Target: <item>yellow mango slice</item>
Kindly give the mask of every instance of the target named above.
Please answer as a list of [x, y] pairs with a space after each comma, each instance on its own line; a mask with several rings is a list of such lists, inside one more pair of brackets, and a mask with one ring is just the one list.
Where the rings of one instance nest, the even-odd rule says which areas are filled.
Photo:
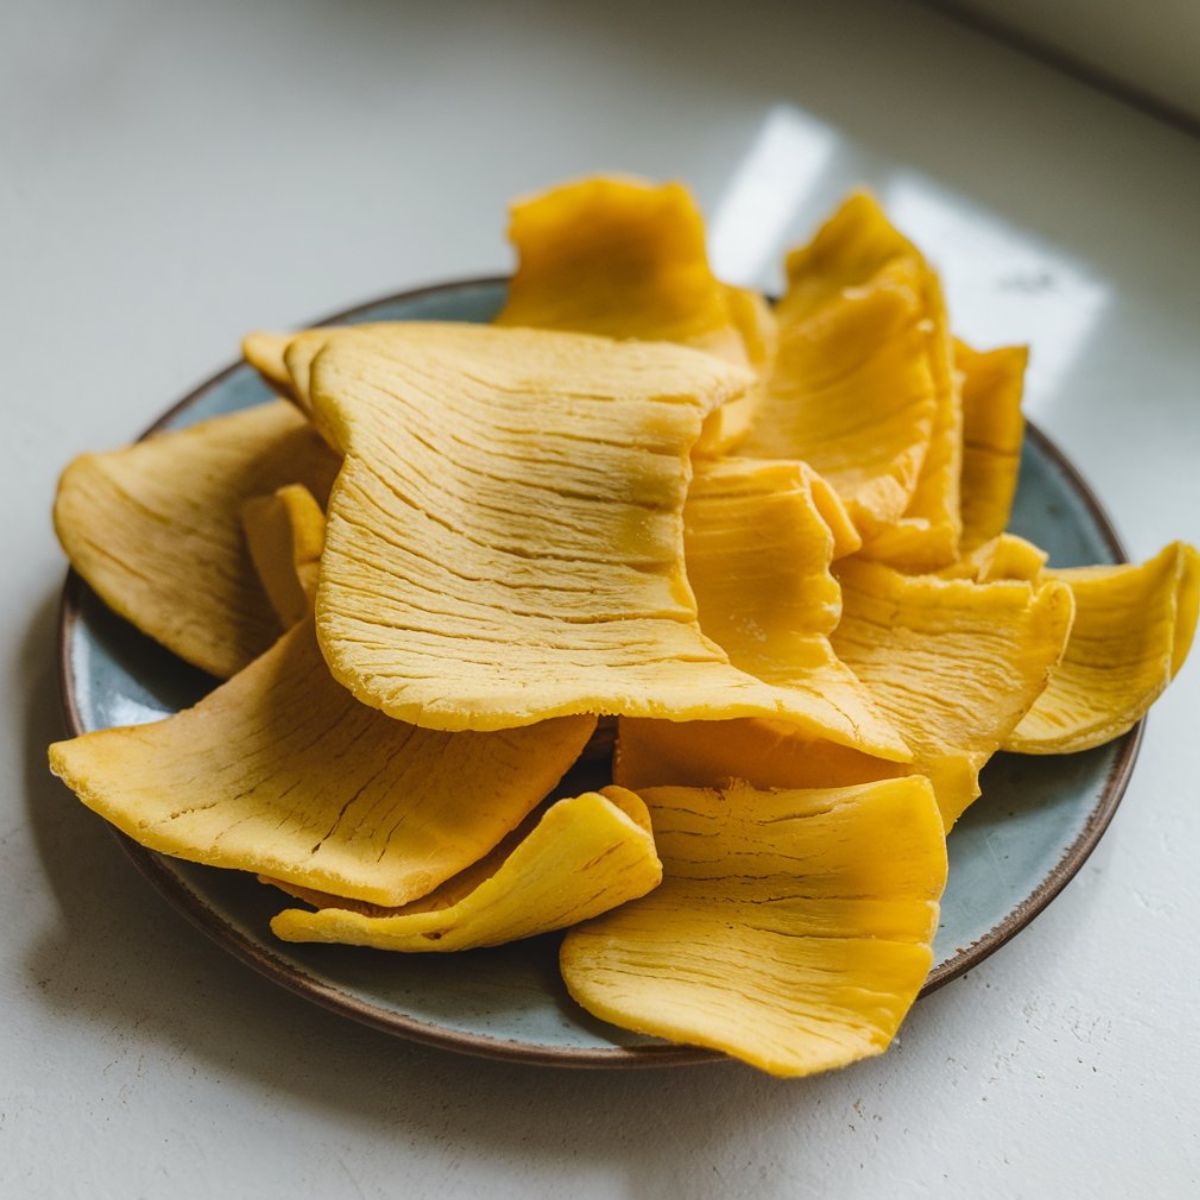
[[959, 380], [951, 368], [949, 323], [939, 277], [926, 267], [924, 271], [924, 289], [932, 330], [932, 363], [936, 407], [929, 449], [923, 461], [917, 485], [904, 516], [898, 522], [867, 539], [862, 554], [908, 571], [931, 571], [957, 559], [961, 532], [960, 501], [962, 455], [962, 411]]
[[194, 707], [152, 724], [91, 733], [50, 747], [50, 765], [87, 806], [148, 848], [212, 866], [253, 871], [314, 889], [393, 906], [420, 897], [485, 854], [543, 798], [575, 760], [596, 725], [593, 717], [568, 717], [525, 729], [496, 733], [449, 734], [415, 729], [361, 705], [332, 679], [318, 649], [310, 619], [288, 632], [265, 654]]
[[340, 461], [293, 406], [284, 401], [277, 401], [158, 435], [121, 450], [77, 457], [60, 478], [54, 511], [55, 530], [74, 568], [113, 610], [185, 660], [217, 676], [231, 676], [274, 643], [281, 629], [259, 583], [243, 535], [240, 512], [244, 500], [290, 483], [301, 483], [323, 504]]
[[[635, 179], [598, 177], [566, 184], [512, 204], [508, 234], [518, 253], [518, 267], [510, 283], [507, 302], [495, 321], [499, 325], [587, 332], [613, 337], [674, 342], [711, 352], [731, 362], [766, 371], [773, 353], [774, 318], [761, 296], [721, 284], [709, 268], [703, 215], [687, 188], [677, 182], [659, 186]], [[744, 436], [761, 395], [756, 387], [710, 415], [696, 453], [723, 453]]]
[[365, 703], [425, 728], [484, 730], [511, 727], [571, 713], [688, 717], [803, 714], [802, 698], [740, 672], [700, 630], [684, 568], [682, 511], [690, 473], [689, 453], [707, 411], [752, 382], [749, 373], [705, 354], [661, 343], [619, 342], [577, 334], [466, 325], [406, 325], [384, 331], [342, 332], [315, 356], [310, 373], [314, 420], [347, 455], [331, 497], [317, 603], [319, 641], [334, 676]]
[[662, 788], [644, 792], [664, 869], [663, 884], [649, 895], [569, 931], [560, 949], [560, 967], [570, 995], [594, 1016], [635, 1031], [721, 1050], [775, 1075], [801, 1076], [842, 1066], [885, 1051], [926, 978], [948, 864], [941, 821], [927, 781], [915, 777], [842, 789], [758, 791], [738, 783], [722, 789]]
[[260, 374], [269, 385], [281, 394], [290, 399], [293, 395], [292, 383], [284, 358], [284, 352], [293, 335], [266, 331], [254, 331], [244, 337], [241, 346], [244, 360]]
[[910, 774], [912, 769], [904, 763], [888, 761], [827, 741], [810, 737], [797, 725], [759, 717], [721, 721], [673, 722], [621, 717], [613, 762], [614, 782], [636, 791], [659, 786], [716, 787], [736, 778], [759, 788], [803, 788], [845, 786]]
[[1049, 555], [1033, 543], [1015, 534], [1003, 533], [969, 551], [955, 563], [941, 569], [937, 574], [943, 578], [969, 579], [981, 583], [1005, 580], [1022, 580], [1032, 582], [1039, 580]]
[[750, 289], [721, 285], [731, 321], [739, 335], [747, 363], [760, 374], [768, 373], [774, 361], [778, 343], [777, 325], [773, 311], [763, 295]]
[[828, 478], [848, 503], [865, 537], [863, 554], [913, 571], [946, 566], [958, 556], [962, 415], [958, 383], [951, 367], [951, 341], [940, 281], [916, 248], [891, 225], [873, 197], [858, 192], [847, 199], [808, 245], [792, 252], [787, 259], [788, 290], [779, 307], [780, 349], [766, 399], [743, 450], [747, 455], [802, 458]]
[[899, 521], [911, 500], [930, 441], [936, 405], [930, 361], [930, 342], [916, 264], [906, 260], [885, 268], [871, 281], [832, 298], [812, 313], [801, 310], [791, 319], [780, 322], [779, 347], [762, 405], [740, 453], [775, 459], [803, 459], [832, 484], [861, 531], [871, 533]]
[[1048, 570], [1045, 576], [1072, 590], [1077, 615], [1064, 656], [1052, 673], [1047, 687], [1005, 742], [1005, 749], [1026, 754], [1072, 753], [1098, 746], [1124, 733], [1140, 720], [1182, 666], [1192, 643], [1200, 600], [1200, 556], [1192, 546], [1176, 541], [1143, 564]]
[[820, 737], [891, 759], [906, 760], [912, 757], [902, 738], [875, 708], [868, 692], [833, 652], [828, 637], [841, 616], [841, 589], [829, 571], [836, 543], [822, 510], [842, 513], [834, 525], [846, 529], [844, 510], [825, 481], [803, 463], [726, 459], [697, 464], [684, 511], [687, 575], [696, 595], [702, 631], [728, 653], [732, 665], [775, 686], [799, 694], [793, 719], [810, 738]]
[[250, 555], [267, 596], [283, 627], [290, 628], [308, 615], [315, 594], [324, 539], [325, 513], [306, 487], [294, 484], [278, 489], [269, 496], [253, 497], [242, 504], [241, 515]]
[[497, 324], [595, 333], [611, 337], [679, 342], [734, 356], [741, 344], [724, 289], [708, 265], [703, 216], [686, 186], [675, 182], [658, 186], [637, 179], [596, 177], [562, 185], [512, 204], [508, 233], [520, 259]]
[[962, 551], [966, 553], [999, 536], [1006, 529], [1016, 489], [1025, 424], [1021, 404], [1028, 351], [1024, 346], [1004, 347], [987, 352], [977, 352], [961, 341], [954, 342], [954, 366], [960, 374], [963, 415], [963, 451], [961, 485]]
[[621, 720], [613, 776], [620, 785], [640, 790], [659, 785], [715, 786], [730, 778], [741, 778], [758, 787], [801, 787], [845, 785], [913, 773], [930, 778], [948, 831], [979, 793], [978, 773], [1038, 696], [1063, 649], [1072, 613], [1071, 597], [1061, 583], [1041, 586], [1015, 582], [977, 583], [907, 576], [880, 565], [850, 559], [837, 569], [843, 585], [843, 616], [831, 639], [835, 650], [869, 689], [872, 698], [914, 751], [911, 765], [889, 761], [816, 738], [799, 726], [759, 719], [677, 724], [655, 721]]
[[645, 895], [661, 882], [662, 872], [644, 806], [636, 795], [616, 787], [554, 802], [515, 845], [492, 857], [465, 888], [457, 878], [428, 896], [401, 908], [389, 909], [348, 903], [336, 897], [317, 897], [317, 912], [287, 909], [272, 919], [271, 928], [281, 939], [296, 942], [334, 942], [402, 952], [448, 952], [502, 944], [567, 927]]
[[848, 558], [837, 567], [843, 598], [843, 616], [831, 639], [835, 652], [869, 689], [876, 703], [914, 751], [912, 770], [927, 776], [934, 785], [947, 831], [978, 794], [978, 772], [1034, 703], [1064, 652], [1074, 609], [1070, 588], [1058, 581], [1037, 585], [1014, 580], [988, 583], [908, 576], [880, 564]]

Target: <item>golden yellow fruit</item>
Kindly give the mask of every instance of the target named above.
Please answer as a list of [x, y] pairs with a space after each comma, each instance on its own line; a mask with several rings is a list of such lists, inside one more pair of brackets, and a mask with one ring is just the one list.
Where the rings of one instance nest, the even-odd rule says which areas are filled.
[[751, 374], [709, 355], [662, 343], [617, 342], [585, 335], [455, 324], [341, 332], [316, 355], [310, 372], [314, 420], [347, 455], [330, 501], [317, 604], [318, 636], [334, 676], [359, 699], [399, 719], [430, 728], [495, 730], [571, 713], [689, 717], [802, 714], [800, 698], [738, 671], [700, 629], [683, 557], [683, 507], [691, 468], [688, 454], [707, 411], [749, 386]]
[[285, 401], [275, 401], [176, 431], [161, 433], [122, 450], [80, 456], [67, 467], [60, 480], [54, 511], [55, 530], [73, 566], [112, 609], [179, 656], [216, 676], [230, 677], [271, 646], [281, 629], [259, 582], [244, 540], [240, 512], [244, 500], [290, 483], [301, 483], [323, 504], [340, 463], [299, 412]]
[[906, 259], [884, 269], [870, 281], [830, 300], [816, 312], [781, 322], [778, 352], [761, 409], [740, 452], [748, 456], [806, 461], [831, 482], [862, 533], [870, 534], [897, 522], [910, 504], [929, 445], [936, 407], [929, 346], [930, 340], [916, 265]]
[[284, 358], [284, 353], [293, 334], [254, 331], [244, 337], [241, 346], [244, 360], [256, 370], [273, 389], [288, 398], [293, 396], [292, 382]]
[[836, 543], [824, 513], [833, 509], [833, 525], [844, 530], [850, 525], [834, 491], [804, 463], [733, 458], [697, 463], [684, 510], [686, 567], [697, 600], [701, 630], [727, 652], [733, 666], [797, 697], [789, 718], [809, 738], [822, 738], [889, 759], [905, 761], [912, 757], [902, 737], [876, 708], [868, 692], [833, 652], [828, 638], [841, 616], [841, 589], [829, 571]]
[[496, 945], [549, 932], [586, 920], [646, 894], [661, 882], [662, 873], [644, 804], [634, 793], [613, 787], [554, 802], [475, 869], [470, 869], [425, 897], [400, 908], [386, 909], [324, 895], [299, 892], [299, 898], [315, 904], [318, 911], [287, 909], [271, 920], [272, 930], [284, 940], [296, 942], [335, 942], [403, 952], [448, 952]]
[[294, 484], [285, 486], [266, 496], [253, 497], [243, 502], [241, 515], [248, 548], [260, 581], [283, 628], [290, 628], [304, 618], [311, 609], [317, 583], [320, 557], [324, 544], [325, 514], [306, 487]]
[[763, 718], [678, 722], [620, 718], [612, 771], [616, 783], [639, 792], [648, 787], [669, 786], [714, 787], [736, 778], [759, 788], [803, 788], [845, 786], [901, 776], [912, 770], [906, 763], [885, 760], [827, 741], [810, 737], [799, 725]]
[[1035, 582], [1039, 580], [1048, 557], [1047, 553], [1033, 543], [1015, 534], [1001, 533], [971, 550], [955, 563], [937, 572], [941, 577], [968, 579], [983, 583], [1005, 580], [1020, 580]]
[[788, 290], [777, 310], [781, 345], [764, 404], [743, 449], [746, 454], [804, 459], [829, 479], [850, 506], [865, 538], [863, 554], [908, 570], [931, 570], [954, 561], [958, 554], [962, 416], [958, 383], [951, 367], [951, 339], [940, 282], [916, 247], [892, 226], [875, 200], [863, 192], [848, 198], [808, 244], [787, 257]]
[[980, 584], [967, 580], [905, 575], [883, 565], [848, 558], [836, 568], [843, 595], [843, 616], [831, 639], [835, 652], [864, 683], [882, 712], [899, 730], [914, 753], [913, 770], [930, 777], [948, 830], [979, 793], [978, 772], [1034, 703], [1064, 651], [1074, 610], [1070, 588], [1059, 582], [1004, 581]]
[[1173, 542], [1144, 564], [1047, 570], [1045, 576], [1072, 590], [1077, 617], [1063, 658], [1051, 674], [1047, 687], [1005, 742], [1005, 749], [1028, 754], [1072, 753], [1095, 747], [1127, 731], [1140, 719], [1182, 666], [1192, 643], [1200, 600], [1200, 555], [1187, 543]]
[[148, 848], [214, 866], [248, 870], [319, 890], [393, 906], [420, 897], [484, 855], [546, 795], [578, 756], [596, 724], [592, 717], [568, 717], [517, 731], [451, 734], [415, 729], [361, 705], [332, 679], [317, 647], [310, 619], [283, 635], [273, 648], [192, 708], [153, 724], [95, 732], [50, 746], [51, 767], [88, 807]]
[[927, 780], [914, 777], [842, 789], [758, 791], [738, 783], [722, 789], [660, 788], [644, 792], [664, 870], [663, 884], [647, 896], [569, 931], [562, 945], [559, 964], [570, 995], [595, 1016], [639, 1032], [718, 1049], [779, 1076], [801, 1076], [846, 1065], [885, 1051], [927, 975], [947, 866], [941, 820]]
[[[687, 188], [677, 183], [655, 185], [637, 179], [596, 177], [562, 185], [512, 204], [509, 235], [518, 253], [518, 266], [496, 324], [599, 334], [611, 337], [673, 342], [709, 352], [735, 364], [751, 366], [761, 374], [769, 369], [774, 347], [774, 317], [760, 295], [721, 284], [708, 264], [703, 216]], [[710, 414], [693, 452], [707, 454], [726, 452], [744, 437], [762, 393], [755, 387]]]
[[963, 452], [961, 490], [962, 537], [960, 550], [966, 553], [1001, 535], [1007, 526], [1017, 484], [1024, 430], [1021, 402], [1028, 351], [1024, 346], [1005, 347], [978, 353], [959, 339], [954, 346], [954, 366], [961, 376], [963, 419]]

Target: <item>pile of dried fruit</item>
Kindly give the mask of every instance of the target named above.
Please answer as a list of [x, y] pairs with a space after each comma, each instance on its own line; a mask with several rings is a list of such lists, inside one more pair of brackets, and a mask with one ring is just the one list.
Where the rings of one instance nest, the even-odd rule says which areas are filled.
[[[514, 206], [511, 228], [520, 263], [494, 325], [390, 323], [247, 337], [244, 354], [285, 398], [70, 464], [59, 485], [55, 526], [74, 567], [112, 608], [182, 658], [227, 680], [193, 708], [154, 724], [92, 733], [51, 747], [51, 765], [87, 805], [146, 847], [212, 866], [248, 871], [300, 901], [271, 922], [278, 937], [413, 951], [458, 951], [566, 928], [560, 968], [571, 994], [589, 1011], [620, 1026], [720, 1049], [777, 1074], [802, 1075], [884, 1051], [926, 977], [946, 869], [945, 833], [979, 793], [979, 770], [999, 748], [1037, 755], [1085, 750], [1130, 729], [1182, 665], [1197, 621], [1200, 558], [1177, 542], [1143, 565], [1051, 570], [1039, 548], [1006, 532], [1022, 441], [1023, 348], [977, 352], [952, 338], [936, 272], [866, 195], [853, 195], [787, 264], [788, 290], [777, 308], [712, 276], [700, 214], [685, 188], [600, 178], [559, 188]], [[596, 736], [598, 718], [617, 719], [613, 787], [551, 802], [545, 799]]]

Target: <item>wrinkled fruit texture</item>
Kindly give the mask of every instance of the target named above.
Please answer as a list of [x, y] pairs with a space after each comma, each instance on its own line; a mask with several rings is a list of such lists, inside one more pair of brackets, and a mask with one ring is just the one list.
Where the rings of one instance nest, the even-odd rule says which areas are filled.
[[484, 871], [474, 871], [467, 887], [455, 879], [425, 898], [397, 910], [355, 904], [330, 896], [299, 895], [316, 904], [316, 911], [287, 909], [272, 920], [272, 931], [287, 941], [347, 943], [403, 952], [445, 952], [492, 946], [565, 928], [645, 895], [661, 882], [662, 872], [644, 803], [631, 792], [615, 787], [556, 801], [512, 844], [488, 862]]
[[563, 977], [572, 996], [593, 1015], [629, 1029], [721, 1050], [779, 1076], [803, 1076], [884, 1052], [927, 975], [947, 866], [941, 820], [927, 781], [914, 777], [851, 788], [762, 792], [740, 783], [718, 790], [671, 787], [645, 791], [664, 872], [663, 884], [649, 895], [568, 932], [559, 954]]
[[267, 496], [254, 497], [244, 502], [241, 512], [244, 531], [251, 558], [263, 588], [283, 628], [290, 628], [308, 615], [314, 599], [324, 541], [325, 518], [323, 510], [309, 491], [301, 485], [288, 485]]
[[900, 776], [911, 772], [908, 764], [886, 760], [824, 740], [808, 737], [795, 724], [762, 718], [679, 723], [621, 717], [613, 762], [614, 781], [633, 790], [676, 784], [694, 787], [715, 787], [730, 779], [740, 779], [762, 789], [844, 786]]
[[834, 653], [828, 639], [841, 615], [841, 590], [829, 570], [837, 545], [830, 525], [847, 535], [852, 527], [831, 487], [803, 463], [727, 459], [697, 464], [684, 512], [687, 575], [697, 597], [701, 629], [727, 652], [733, 666], [799, 697], [794, 722], [800, 731], [890, 759], [907, 760], [911, 757], [903, 738], [878, 711], [866, 689]]
[[781, 322], [778, 353], [764, 402], [740, 454], [805, 461], [827, 478], [845, 503], [859, 530], [868, 536], [900, 520], [911, 499], [929, 446], [936, 407], [926, 321], [916, 265], [904, 260], [847, 295], [830, 298], [816, 310]]
[[290, 399], [294, 395], [290, 376], [285, 361], [284, 354], [292, 335], [263, 331], [256, 331], [244, 336], [241, 346], [244, 360], [257, 371], [273, 390]]
[[711, 787], [728, 778], [742, 778], [760, 787], [802, 787], [851, 784], [912, 773], [930, 778], [948, 831], [979, 793], [979, 772], [1035, 701], [1064, 651], [1073, 611], [1070, 589], [1061, 583], [1033, 584], [1015, 581], [986, 583], [906, 575], [879, 564], [849, 558], [837, 566], [843, 601], [842, 617], [831, 637], [833, 649], [913, 752], [911, 763], [887, 761], [772, 719], [673, 725], [663, 722], [621, 720], [614, 770], [617, 783], [636, 789], [672, 782]]
[[69, 465], [60, 481], [54, 509], [55, 530], [74, 568], [113, 610], [185, 660], [219, 677], [230, 677], [271, 646], [282, 630], [259, 581], [243, 536], [241, 510], [244, 500], [292, 483], [301, 483], [323, 504], [340, 462], [300, 414], [285, 401], [276, 401], [177, 431], [159, 434], [122, 450], [81, 456]]
[[847, 559], [837, 570], [843, 593], [843, 617], [831, 639], [836, 653], [864, 683], [914, 752], [913, 769], [931, 778], [947, 830], [979, 794], [978, 773], [1038, 697], [1064, 651], [1074, 610], [1070, 588], [1063, 584], [1004, 581], [984, 584], [924, 576], [908, 576], [880, 564]]
[[[675, 183], [658, 186], [637, 179], [589, 178], [518, 201], [511, 208], [509, 234], [519, 256], [505, 306], [496, 319], [499, 325], [562, 330], [688, 345], [763, 373], [769, 368], [774, 349], [774, 319], [761, 295], [720, 284], [709, 267], [703, 216], [686, 186]], [[716, 452], [728, 450], [744, 437], [761, 393], [757, 387], [711, 413], [695, 451]]]
[[596, 724], [593, 717], [568, 717], [533, 727], [496, 733], [453, 734], [416, 729], [363, 706], [331, 678], [318, 650], [310, 620], [284, 635], [273, 648], [194, 707], [154, 724], [94, 732], [51, 747], [51, 767], [89, 807], [146, 847], [208, 865], [252, 871], [323, 891], [394, 906], [418, 898], [487, 853], [538, 804], [577, 758]]
[[960, 532], [959, 495], [962, 455], [962, 408], [958, 382], [952, 367], [948, 319], [938, 277], [913, 244], [897, 232], [872, 197], [858, 192], [844, 203], [808, 244], [787, 256], [788, 291], [779, 306], [780, 352], [762, 412], [746, 443], [745, 453], [805, 459], [838, 487], [862, 524], [865, 555], [908, 570], [932, 570], [956, 559]]
[[1193, 547], [1176, 541], [1144, 564], [1049, 570], [1044, 576], [1071, 589], [1077, 614], [1063, 660], [1052, 672], [1048, 686], [1006, 741], [1005, 749], [1028, 754], [1072, 753], [1100, 745], [1127, 731], [1140, 719], [1182, 666], [1193, 640], [1200, 597], [1200, 556]]
[[987, 352], [977, 352], [961, 341], [954, 342], [954, 367], [960, 373], [963, 413], [963, 451], [961, 485], [962, 553], [967, 553], [1002, 534], [1006, 528], [1016, 490], [1025, 425], [1021, 405], [1028, 354], [1026, 346], [1005, 347]]
[[700, 630], [683, 560], [683, 508], [690, 471], [688, 453], [706, 411], [743, 391], [749, 374], [708, 355], [660, 343], [615, 342], [583, 335], [472, 326], [415, 324], [381, 333], [343, 332], [313, 359], [310, 386], [315, 421], [347, 455], [330, 501], [317, 604], [319, 642], [335, 677], [365, 703], [425, 728], [484, 730], [517, 726], [571, 712], [680, 718], [802, 714], [802, 699], [737, 670]]
[[942, 578], [968, 579], [981, 583], [1011, 580], [1034, 582], [1039, 580], [1048, 558], [1048, 554], [1039, 547], [1018, 535], [1002, 533], [972, 550], [955, 563], [937, 572]]

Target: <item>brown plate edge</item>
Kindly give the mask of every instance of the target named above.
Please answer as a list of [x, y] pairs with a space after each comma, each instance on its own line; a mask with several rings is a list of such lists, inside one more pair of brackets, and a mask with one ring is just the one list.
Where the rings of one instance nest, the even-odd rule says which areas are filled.
[[[665, 1067], [729, 1061], [724, 1054], [703, 1048], [671, 1044], [592, 1050], [556, 1049], [447, 1030], [371, 1005], [324, 983], [274, 955], [227, 923], [163, 863], [163, 857], [108, 827], [141, 874], [190, 922], [245, 964], [294, 993], [370, 1027], [423, 1044], [470, 1055], [549, 1066], [575, 1068]], [[928, 995], [979, 964], [1020, 932], [1059, 894], [1087, 860], [1110, 823], [1125, 792], [1139, 752], [1145, 719], [1119, 739], [1121, 746], [1098, 801], [1078, 836], [1040, 885], [1001, 922], [931, 973], [919, 996]], [[65, 722], [72, 737], [84, 733], [76, 701], [68, 651], [84, 582], [70, 569], [63, 586], [58, 627], [59, 690]], [[1026, 431], [1066, 477], [1082, 499], [1117, 562], [1128, 561], [1127, 553], [1103, 505], [1081, 474], [1044, 432], [1027, 420]], [[380, 306], [462, 288], [505, 284], [507, 276], [486, 276], [449, 281], [390, 295], [326, 316], [312, 325], [328, 325], [344, 322]], [[160, 416], [138, 438], [153, 435], [245, 364], [237, 360], [203, 382]]]

